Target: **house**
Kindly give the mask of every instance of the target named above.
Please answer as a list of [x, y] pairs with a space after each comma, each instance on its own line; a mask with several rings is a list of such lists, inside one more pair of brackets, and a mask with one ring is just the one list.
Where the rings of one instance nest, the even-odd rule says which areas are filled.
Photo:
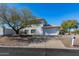
[[33, 24], [32, 23], [31, 27], [28, 27], [21, 29], [21, 34], [34, 35], [58, 35], [59, 33], [59, 26], [53, 26], [49, 24], [45, 24], [43, 20], [44, 19], [39, 19], [38, 24], [37, 25]]
[[3, 35], [12, 35], [16, 33], [11, 29], [9, 28], [0, 27], [0, 36]]
[[[42, 35], [42, 34], [41, 30], [42, 32], [41, 27], [42, 27], [44, 23], [43, 19], [38, 18], [37, 21], [38, 19], [38, 24], [37, 25], [33, 24], [32, 23], [31, 27], [27, 27], [20, 30], [20, 34], [35, 35]], [[0, 28], [0, 36], [3, 35], [12, 35], [16, 34], [11, 28], [1, 27]]]
[[4, 30], [1, 26], [0, 29], [0, 35], [4, 35]]
[[58, 35], [59, 33], [59, 29], [58, 31], [59, 27], [57, 26], [52, 26], [44, 25], [45, 26], [32, 27], [34, 26], [30, 27], [27, 27], [21, 30], [21, 34], [24, 33], [22, 34], [35, 35]]
[[20, 30], [22, 31], [19, 31], [23, 34], [32, 35], [43, 35], [43, 28], [42, 28], [44, 24], [45, 24], [44, 19], [39, 19], [41, 18], [37, 19], [38, 20], [38, 24], [33, 24], [29, 27], [27, 27]]
[[43, 31], [44, 35], [58, 35], [59, 33], [59, 26], [53, 26], [49, 24], [47, 24], [43, 26]]
[[[60, 26], [53, 26], [49, 24], [46, 24], [44, 19], [39, 19], [41, 18], [37, 19], [38, 20], [38, 24], [33, 24], [29, 27], [26, 27], [20, 30], [20, 34], [31, 35], [58, 35], [59, 33], [59, 29], [58, 31], [59, 27]], [[0, 28], [0, 35], [12, 35], [16, 33], [11, 29], [5, 28], [4, 28]]]

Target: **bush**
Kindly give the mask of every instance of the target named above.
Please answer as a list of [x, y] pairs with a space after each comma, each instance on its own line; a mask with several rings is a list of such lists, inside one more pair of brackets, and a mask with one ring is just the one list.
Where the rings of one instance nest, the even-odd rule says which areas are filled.
[[75, 30], [73, 33], [79, 34], [79, 30]]
[[64, 35], [66, 33], [64, 31], [60, 31], [59, 33], [60, 35]]

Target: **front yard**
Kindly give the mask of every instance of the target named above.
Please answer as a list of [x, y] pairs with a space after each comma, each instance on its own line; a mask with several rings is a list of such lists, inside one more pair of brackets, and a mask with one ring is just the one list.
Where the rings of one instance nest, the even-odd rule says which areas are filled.
[[[59, 37], [48, 37], [48, 38], [45, 38], [45, 37], [43, 38], [43, 37], [37, 37], [37, 38], [36, 37], [33, 38], [33, 37], [8, 37], [8, 36], [3, 36], [3, 37], [0, 37], [0, 46], [18, 46], [18, 47], [21, 46], [21, 47], [29, 47], [30, 46], [30, 47], [35, 47], [38, 48], [38, 47], [41, 48], [42, 47], [42, 48], [46, 48], [47, 47], [47, 48], [57, 48], [58, 47], [58, 48], [64, 48], [64, 45], [65, 47], [72, 48], [71, 41], [73, 40], [71, 39], [72, 35], [64, 35], [64, 36], [59, 36]], [[76, 35], [76, 39], [74, 44], [74, 47], [79, 47], [79, 36], [78, 35]], [[37, 39], [38, 38], [38, 39]]]
[[[13, 37], [3, 36], [4, 37], [0, 37], [0, 46], [11, 46], [24, 47], [28, 47], [30, 44], [35, 43], [37, 44], [43, 42], [45, 43], [46, 41], [46, 39], [41, 37], [38, 37], [38, 39], [35, 37], [19, 37], [21, 36], [17, 37]], [[45, 46], [45, 45], [44, 44], [44, 46]]]
[[19, 47], [23, 47], [34, 48], [64, 48], [64, 46], [61, 41], [61, 40], [56, 39], [58, 38], [52, 37], [45, 37], [47, 38], [43, 37], [38, 37], [38, 39], [36, 39], [32, 37], [29, 37], [33, 39], [28, 39], [28, 37], [10, 37], [4, 36], [6, 37], [1, 37], [0, 40], [0, 46], [2, 47], [3, 46], [8, 47], [6, 46], [13, 47], [17, 47], [15, 46]]
[[[16, 37], [18, 38], [14, 37], [8, 37], [4, 36], [6, 37], [0, 37], [0, 45], [11, 46], [17, 46], [15, 45], [20, 46], [20, 45], [23, 46], [25, 45], [26, 47], [29, 43], [26, 39], [26, 42], [24, 39], [23, 41], [21, 37]], [[20, 41], [20, 39], [21, 39], [21, 40]]]

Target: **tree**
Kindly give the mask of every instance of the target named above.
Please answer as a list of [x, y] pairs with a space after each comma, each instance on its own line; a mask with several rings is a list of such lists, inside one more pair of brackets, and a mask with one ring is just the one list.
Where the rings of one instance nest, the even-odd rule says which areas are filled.
[[78, 27], [78, 22], [75, 20], [68, 20], [67, 23], [68, 28], [69, 32], [70, 35], [70, 30], [73, 29], [77, 29]]
[[65, 34], [67, 31], [67, 27], [68, 29], [67, 24], [67, 22], [65, 21], [64, 20], [60, 27], [60, 34]]
[[70, 35], [71, 29], [77, 29], [78, 27], [78, 22], [75, 20], [66, 20], [68, 21], [64, 21], [61, 26], [61, 27], [65, 28], [63, 29], [68, 31], [66, 32], [69, 32]]
[[9, 7], [8, 5], [2, 4], [0, 6], [0, 20], [2, 24], [5, 24], [12, 28], [15, 32], [17, 34], [19, 34], [20, 29], [24, 28], [34, 23], [36, 23], [36, 19], [35, 21], [36, 18], [30, 13], [32, 12], [30, 12], [26, 9], [25, 8], [19, 9], [15, 7]]

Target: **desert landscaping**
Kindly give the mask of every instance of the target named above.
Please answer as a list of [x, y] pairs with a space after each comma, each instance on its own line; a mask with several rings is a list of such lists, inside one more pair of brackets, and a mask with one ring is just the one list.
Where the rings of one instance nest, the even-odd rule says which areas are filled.
[[[24, 48], [22, 47], [29, 48], [27, 47], [31, 48], [78, 48], [79, 46], [79, 44], [78, 35], [76, 35], [77, 38], [74, 43], [74, 46], [72, 47], [71, 42], [72, 40], [71, 39], [72, 35], [58, 35], [60, 36], [50, 37], [51, 36], [47, 37], [42, 37], [44, 38], [40, 37], [37, 38], [33, 37], [35, 38], [31, 37], [7, 37], [9, 36], [0, 37], [0, 46], [3, 47], [21, 47]], [[40, 38], [40, 39], [39, 40], [39, 38]]]
[[6, 46], [11, 47], [24, 47], [28, 48], [26, 47], [35, 48], [64, 48], [64, 46], [61, 41], [57, 38], [54, 37], [54, 38], [51, 37], [41, 38], [41, 40], [37, 38], [38, 39], [32, 39], [34, 38], [30, 39], [26, 37], [22, 38], [24, 37], [11, 37], [3, 36], [5, 37], [0, 37], [0, 46], [3, 47], [8, 47]]

